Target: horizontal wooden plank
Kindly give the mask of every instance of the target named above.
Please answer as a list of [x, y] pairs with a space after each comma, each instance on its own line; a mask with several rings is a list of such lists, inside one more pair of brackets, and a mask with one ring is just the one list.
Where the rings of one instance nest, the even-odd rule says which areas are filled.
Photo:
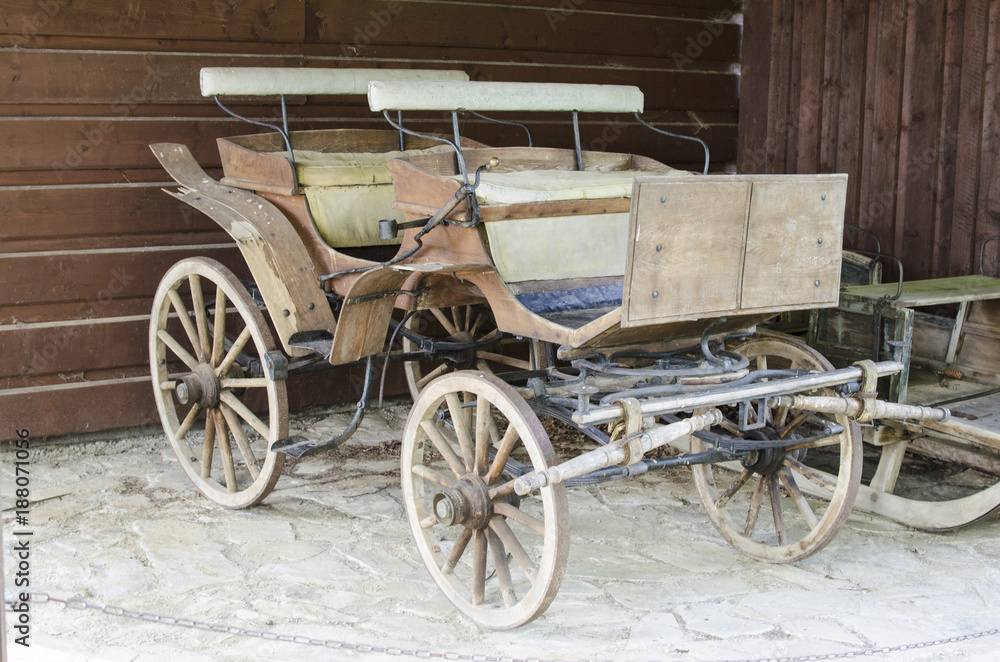
[[[30, 250], [97, 248], [97, 245], [68, 245], [71, 238], [97, 238], [101, 241], [119, 242], [129, 237], [135, 246], [169, 243], [215, 243], [211, 241], [176, 241], [185, 233], [215, 232], [219, 227], [206, 216], [165, 193], [162, 189], [176, 186], [164, 172], [164, 181], [158, 183], [91, 186], [17, 187], [0, 187], [0, 213], [5, 221], [0, 226], [0, 252], [19, 252]], [[45, 241], [44, 245], [34, 249], [19, 248], [18, 242], [32, 241]]]
[[[246, 273], [242, 258], [234, 243], [226, 245], [165, 247], [133, 249], [114, 249], [90, 251], [61, 251], [9, 254], [0, 254], [0, 324], [7, 324], [16, 319], [22, 322], [48, 321], [54, 318], [39, 319], [35, 306], [59, 304], [65, 316], [54, 319], [77, 319], [95, 317], [120, 316], [124, 314], [112, 306], [115, 302], [147, 299], [154, 293], [161, 277], [172, 264], [187, 256], [204, 255], [218, 260], [239, 273]], [[149, 302], [141, 312], [148, 312]]]
[[78, 373], [82, 376], [89, 372], [102, 369], [144, 365], [148, 360], [148, 331], [149, 319], [147, 315], [122, 318], [104, 318], [57, 323], [0, 326], [0, 344], [6, 349], [0, 356], [0, 386], [14, 386], [9, 378], [19, 378]]
[[164, 2], [152, 0], [124, 3], [92, 2], [73, 2], [69, 0], [5, 0], [4, 16], [0, 23], [0, 34], [7, 36], [0, 43], [23, 47], [40, 35], [82, 35], [109, 38], [129, 37], [202, 39], [250, 42], [299, 42], [303, 40], [305, 20], [303, 3], [296, 0], [198, 0], [194, 2]]
[[84, 383], [71, 383], [58, 387], [18, 390], [0, 390], [0, 418], [8, 423], [0, 432], [0, 437], [7, 439], [13, 430], [27, 428], [37, 438], [73, 433], [81, 433], [153, 424], [158, 419], [149, 376], [126, 379]]
[[[0, 171], [0, 187], [32, 187], [47, 188], [58, 185], [72, 185], [77, 186], [114, 184], [153, 183], [163, 182], [165, 174], [158, 164], [156, 168], [119, 168], [97, 169], [79, 168], [67, 171], [61, 171], [58, 177], [55, 171], [48, 169], [40, 170]], [[209, 175], [217, 179], [222, 177], [221, 168], [205, 168]], [[61, 181], [57, 180], [61, 175]]]
[[318, 18], [306, 24], [306, 41], [339, 44], [345, 56], [362, 55], [373, 44], [386, 43], [454, 48], [482, 46], [505, 50], [543, 50], [553, 52], [582, 52], [606, 54], [647, 55], [669, 58], [676, 55], [693, 60], [736, 61], [739, 57], [741, 27], [733, 23], [706, 23], [648, 14], [636, 15], [593, 10], [588, 4], [565, 3], [547, 9], [512, 5], [419, 1], [384, 2], [380, 0], [306, 0], [306, 16]]
[[[205, 119], [194, 121], [93, 118], [54, 119], [34, 119], [0, 120], [0, 144], [10, 144], [0, 170], [33, 170], [47, 172], [50, 182], [61, 185], [77, 169], [145, 168], [155, 169], [160, 167], [148, 145], [155, 142], [175, 142], [187, 145], [203, 167], [219, 167], [220, 161], [215, 138], [256, 132], [255, 128], [237, 120]], [[642, 151], [645, 144], [667, 144], [669, 139], [656, 136], [640, 126], [629, 115], [604, 120], [586, 120], [580, 125], [584, 144], [594, 143], [594, 149], [605, 149], [619, 138], [639, 137], [634, 142], [622, 141]], [[522, 131], [474, 119], [464, 119], [460, 125], [464, 134], [488, 144], [525, 144]], [[543, 122], [526, 121], [540, 145], [572, 146], [571, 119], [552, 120], [551, 116]], [[717, 150], [729, 147], [723, 160], [730, 160], [735, 139], [735, 125], [709, 126], [701, 132]], [[451, 133], [446, 118], [442, 115], [436, 120], [408, 120], [407, 124], [420, 130]], [[686, 124], [663, 127], [679, 133], [692, 133], [703, 128], [690, 119]], [[383, 119], [370, 116], [366, 121], [351, 123], [351, 127], [387, 128]], [[679, 146], [679, 157], [698, 151], [699, 147]], [[304, 126], [327, 126], [331, 124], [310, 122]], [[655, 152], [642, 153], [655, 158]]]
[[[53, 386], [0, 390], [0, 419], [9, 424], [0, 429], [0, 441], [9, 441], [18, 429], [28, 428], [34, 438], [95, 432], [150, 425], [152, 433], [158, 432], [160, 424], [149, 376], [132, 376], [125, 378], [83, 382], [72, 382]], [[292, 377], [287, 383], [290, 409], [357, 401], [364, 376], [360, 367], [350, 367]], [[388, 371], [384, 393], [388, 397], [406, 394], [406, 386], [399, 365], [392, 365]]]
[[[156, 53], [105, 51], [24, 51], [0, 49], [0, 99], [16, 104], [81, 103], [111, 104], [116, 116], [129, 115], [133, 107], [144, 104], [190, 103], [203, 101], [198, 86], [198, 72], [204, 66], [301, 66], [303, 58], [274, 56], [244, 57], [216, 54]], [[603, 61], [586, 64], [567, 62], [560, 66], [544, 62], [533, 63], [498, 61], [495, 54], [488, 60], [458, 60], [443, 62], [438, 57], [392, 62], [395, 68], [460, 68], [477, 80], [622, 84], [635, 85], [644, 90], [648, 109], [737, 110], [739, 75], [733, 72], [706, 72], [693, 65], [678, 68], [668, 59], [659, 61], [657, 68], [622, 68]], [[386, 62], [372, 62], [365, 58], [316, 59], [315, 63], [324, 66], [375, 66]], [[114, 75], [94, 76], [95, 71], [114, 72]], [[372, 58], [388, 58], [381, 53]]]

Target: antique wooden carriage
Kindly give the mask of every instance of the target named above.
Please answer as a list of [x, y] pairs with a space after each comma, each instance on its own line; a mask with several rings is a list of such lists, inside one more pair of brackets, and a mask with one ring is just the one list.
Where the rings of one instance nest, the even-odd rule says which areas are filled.
[[[861, 436], [857, 424], [877, 418], [947, 419], [948, 411], [876, 400], [876, 382], [905, 368], [899, 361], [867, 362], [837, 370], [807, 345], [785, 338], [753, 335], [756, 324], [784, 311], [834, 306], [838, 301], [846, 176], [726, 176], [682, 172], [641, 155], [591, 152], [576, 148], [488, 147], [460, 137], [456, 112], [573, 112], [615, 113], [642, 113], [642, 93], [631, 87], [467, 82], [452, 74], [418, 81], [386, 71], [293, 73], [208, 71], [202, 82], [205, 94], [367, 93], [372, 110], [383, 113], [392, 131], [276, 132], [219, 141], [226, 175], [220, 184], [203, 173], [182, 145], [151, 146], [182, 189], [173, 194], [211, 216], [235, 238], [254, 277], [251, 292], [219, 264], [200, 258], [182, 261], [166, 274], [156, 297], [150, 335], [151, 363], [163, 424], [185, 470], [203, 493], [223, 505], [240, 508], [263, 500], [279, 476], [284, 457], [335, 448], [360, 425], [380, 362], [403, 361], [415, 402], [403, 434], [401, 476], [407, 514], [420, 552], [435, 581], [462, 612], [487, 627], [513, 628], [541, 614], [558, 592], [569, 550], [566, 486], [622, 478], [664, 467], [691, 466], [699, 496], [720, 533], [741, 551], [766, 561], [791, 562], [812, 555], [832, 539], [851, 511], [861, 478]], [[367, 377], [354, 419], [343, 433], [325, 442], [289, 435], [285, 382], [306, 371], [356, 363], [365, 364]], [[560, 460], [541, 421], [560, 420], [596, 442], [593, 450]], [[416, 133], [389, 112], [450, 111], [455, 131], [448, 137]], [[647, 454], [670, 445], [674, 454]]]

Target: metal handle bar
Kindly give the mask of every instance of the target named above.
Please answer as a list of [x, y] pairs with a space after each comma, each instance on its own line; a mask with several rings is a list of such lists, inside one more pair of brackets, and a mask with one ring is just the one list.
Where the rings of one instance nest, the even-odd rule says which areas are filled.
[[[1000, 235], [996, 235], [986, 238], [981, 245], [980, 249], [979, 264], [979, 270], [981, 275], [987, 275], [984, 270], [984, 255], [986, 246], [991, 242], [996, 240], [1000, 240]], [[996, 278], [997, 276], [996, 274], [989, 277]]]

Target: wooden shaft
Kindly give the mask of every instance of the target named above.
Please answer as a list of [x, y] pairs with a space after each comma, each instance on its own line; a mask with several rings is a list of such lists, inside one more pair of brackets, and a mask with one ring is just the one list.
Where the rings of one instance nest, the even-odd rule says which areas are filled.
[[[861, 414], [865, 405], [861, 398], [851, 398], [793, 395], [795, 396], [782, 396], [776, 399], [779, 406], [788, 406], [792, 408], [830, 414], [846, 415], [853, 418]], [[871, 404], [873, 417], [879, 419], [898, 419], [947, 421], [950, 417], [950, 411], [945, 408], [935, 408], [893, 403], [874, 399]]]
[[[584, 475], [593, 471], [620, 464], [626, 460], [637, 461], [637, 457], [631, 457], [625, 446], [635, 438], [625, 438], [583, 454], [545, 470], [518, 478], [515, 482], [515, 492], [523, 496], [544, 486], [558, 484], [572, 478]], [[700, 430], [716, 425], [722, 420], [722, 414], [716, 409], [712, 409], [703, 414], [696, 415], [678, 422], [652, 429], [638, 437], [643, 454]]]

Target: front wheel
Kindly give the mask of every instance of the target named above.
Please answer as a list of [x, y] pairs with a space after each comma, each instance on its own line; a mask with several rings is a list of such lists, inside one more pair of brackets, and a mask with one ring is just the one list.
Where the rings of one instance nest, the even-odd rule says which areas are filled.
[[555, 598], [565, 572], [569, 540], [568, 502], [563, 484], [548, 486], [532, 496], [518, 497], [513, 490], [514, 477], [509, 468], [543, 470], [557, 462], [549, 438], [534, 413], [512, 388], [492, 374], [462, 370], [435, 379], [421, 390], [408, 417], [402, 444], [401, 478], [406, 511], [419, 552], [437, 585], [457, 608], [485, 628], [510, 630], [539, 616]]

